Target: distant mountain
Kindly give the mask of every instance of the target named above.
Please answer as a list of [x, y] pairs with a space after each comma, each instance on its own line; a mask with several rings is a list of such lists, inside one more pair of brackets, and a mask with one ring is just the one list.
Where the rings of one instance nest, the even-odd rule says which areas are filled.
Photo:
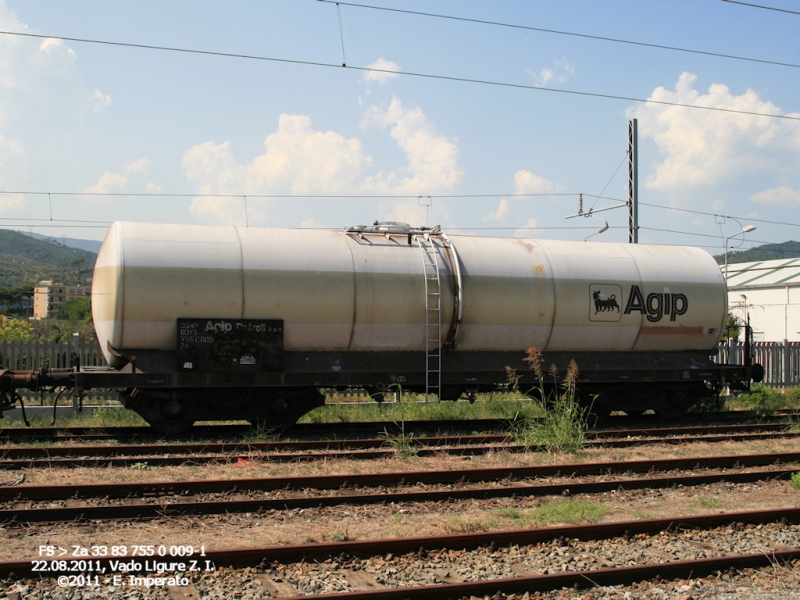
[[93, 252], [77, 248], [71, 248], [51, 237], [46, 241], [15, 231], [0, 229], [0, 288], [9, 288], [34, 285], [44, 278], [71, 285], [89, 283], [97, 255]]
[[[783, 259], [800, 258], [800, 242], [794, 241], [789, 241], [778, 244], [767, 244], [741, 251], [728, 251], [728, 264]], [[714, 257], [719, 264], [724, 264], [726, 255], [722, 254]]]
[[23, 234], [41, 240], [58, 242], [65, 246], [80, 249], [97, 254], [102, 244], [102, 241], [81, 239], [65, 237], [56, 238], [34, 233], [25, 233]]

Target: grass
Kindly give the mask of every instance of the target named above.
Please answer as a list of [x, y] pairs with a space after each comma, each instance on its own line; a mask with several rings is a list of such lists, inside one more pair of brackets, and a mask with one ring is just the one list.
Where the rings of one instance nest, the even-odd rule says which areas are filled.
[[153, 470], [158, 469], [158, 467], [150, 464], [145, 461], [143, 462], [138, 462], [131, 464], [129, 468], [136, 470]]
[[572, 524], [584, 522], [595, 523], [602, 517], [610, 513], [610, 509], [596, 502], [586, 500], [570, 500], [558, 498], [540, 504], [533, 512], [532, 517], [535, 522], [541, 525], [547, 525], [565, 523]]
[[737, 394], [734, 398], [728, 401], [727, 406], [729, 408], [741, 407], [754, 413], [758, 416], [771, 416], [777, 410], [783, 408], [796, 408], [800, 403], [800, 389], [796, 388], [791, 388], [785, 393], [778, 389], [761, 384], [754, 384], [749, 392]]
[[798, 472], [791, 475], [791, 485], [793, 489], [800, 489], [800, 472]]
[[495, 509], [483, 517], [464, 517], [457, 515], [450, 515], [444, 525], [445, 530], [451, 533], [473, 533], [495, 529], [524, 528], [532, 526], [544, 526], [562, 524], [594, 523], [604, 516], [610, 513], [610, 509], [599, 503], [586, 500], [555, 498], [542, 503], [534, 509], [529, 511], [522, 511], [513, 507]]
[[[136, 427], [147, 426], [146, 422], [135, 412], [121, 407], [107, 406], [102, 406], [95, 408], [84, 407], [84, 411], [72, 413], [70, 417], [65, 415], [64, 407], [57, 410], [55, 426], [60, 427], [118, 427], [125, 426]], [[52, 405], [45, 413], [29, 414], [28, 419], [32, 428], [47, 428], [52, 427]], [[20, 419], [4, 418], [2, 422], [2, 428], [26, 428], [24, 422]]]
[[389, 421], [398, 422], [403, 419], [408, 421], [431, 420], [513, 419], [522, 408], [530, 405], [530, 400], [518, 394], [501, 393], [493, 394], [478, 394], [478, 399], [472, 404], [466, 401], [448, 402], [433, 401], [425, 403], [423, 394], [416, 394], [403, 391], [402, 402], [367, 402], [367, 396], [363, 397], [364, 402], [356, 403], [336, 403], [341, 396], [337, 393], [329, 393], [325, 402], [334, 403], [317, 408], [300, 418], [299, 423], [339, 423]]
[[697, 501], [699, 505], [703, 508], [710, 509], [714, 509], [722, 507], [722, 503], [718, 499], [714, 498], [699, 498]]
[[[514, 434], [519, 443], [530, 449], [543, 448], [551, 452], [564, 452], [577, 454], [583, 447], [587, 425], [586, 421], [587, 409], [580, 405], [576, 387], [578, 375], [578, 368], [575, 361], [571, 361], [568, 371], [562, 383], [558, 383], [558, 374], [553, 366], [546, 376], [541, 368], [542, 356], [538, 349], [531, 347], [525, 360], [529, 362], [538, 379], [538, 385], [527, 394], [534, 397], [532, 403], [533, 411], [520, 411], [514, 430]], [[552, 384], [546, 383], [546, 379], [552, 379]], [[532, 416], [535, 410], [536, 417]]]
[[[405, 403], [398, 402], [400, 408], [400, 421], [394, 423], [399, 429], [398, 434], [391, 434], [384, 428], [383, 436], [386, 440], [385, 444], [392, 448], [400, 459], [405, 460], [410, 460], [417, 457], [418, 451], [413, 442], [413, 432], [406, 432], [405, 423]], [[401, 398], [402, 390], [398, 388], [397, 397], [399, 402]]]

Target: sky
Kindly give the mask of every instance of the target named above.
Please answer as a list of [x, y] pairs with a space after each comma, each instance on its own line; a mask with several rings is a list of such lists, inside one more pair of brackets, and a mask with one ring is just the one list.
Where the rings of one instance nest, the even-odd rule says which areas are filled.
[[[102, 240], [109, 223], [117, 220], [335, 229], [386, 220], [441, 227], [448, 233], [609, 242], [628, 241], [628, 209], [600, 210], [626, 203], [628, 196], [628, 123], [638, 123], [639, 243], [695, 245], [712, 252], [800, 239], [800, 13], [796, 0], [756, 0], [750, 4], [721, 0], [542, 0], [454, 1], [374, 0], [362, 5], [312, 0], [145, 0], [114, 2], [98, 0], [0, 0], [0, 227], [55, 236]], [[736, 236], [748, 224], [756, 230]]]

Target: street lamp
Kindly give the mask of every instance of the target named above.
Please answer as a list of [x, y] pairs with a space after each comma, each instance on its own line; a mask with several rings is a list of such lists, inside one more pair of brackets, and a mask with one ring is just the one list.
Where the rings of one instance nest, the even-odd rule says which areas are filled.
[[724, 273], [726, 284], [727, 286], [728, 272], [728, 242], [733, 238], [746, 233], [754, 231], [757, 228], [753, 225], [745, 225], [743, 229], [735, 234], [730, 236], [725, 239], [725, 268]]

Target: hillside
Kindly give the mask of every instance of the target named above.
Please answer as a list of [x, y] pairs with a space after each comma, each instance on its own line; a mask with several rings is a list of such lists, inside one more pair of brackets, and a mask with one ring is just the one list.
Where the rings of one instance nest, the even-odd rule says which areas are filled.
[[[778, 244], [767, 244], [742, 251], [728, 251], [728, 264], [771, 260], [796, 258], [800, 257], [800, 242], [794, 241], [789, 241]], [[722, 254], [714, 257], [719, 264], [724, 264], [726, 255]]]
[[97, 254], [84, 250], [64, 246], [60, 242], [39, 240], [15, 231], [0, 229], [0, 288], [11, 288], [34, 285], [43, 279], [49, 279], [67, 284], [89, 284]]

